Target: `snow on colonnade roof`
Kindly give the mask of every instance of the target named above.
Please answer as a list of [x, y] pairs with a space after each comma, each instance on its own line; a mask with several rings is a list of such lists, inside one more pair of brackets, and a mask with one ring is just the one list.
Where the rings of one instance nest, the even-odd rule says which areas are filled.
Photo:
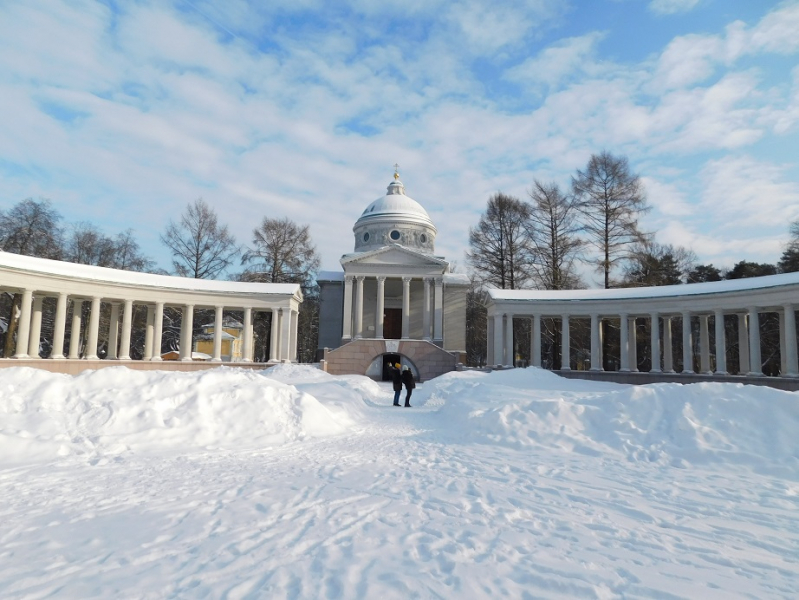
[[291, 295], [301, 294], [299, 284], [287, 283], [256, 283], [198, 279], [129, 271], [67, 262], [22, 255], [0, 251], [0, 269], [5, 268], [17, 271], [25, 271], [45, 275], [72, 278], [82, 280], [155, 288], [174, 289], [193, 291]]
[[698, 296], [736, 292], [766, 290], [799, 284], [799, 272], [758, 277], [688, 284], [631, 288], [558, 290], [521, 290], [489, 289], [488, 294], [494, 301], [514, 301], [615, 300], [658, 298], [667, 298], [683, 296]]

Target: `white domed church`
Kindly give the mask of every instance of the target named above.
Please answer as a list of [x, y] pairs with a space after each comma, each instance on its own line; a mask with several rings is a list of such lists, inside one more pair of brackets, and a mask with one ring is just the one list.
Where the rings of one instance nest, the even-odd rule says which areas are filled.
[[386, 364], [398, 362], [411, 368], [417, 380], [426, 380], [454, 369], [465, 357], [465, 310], [469, 280], [465, 275], [449, 273], [450, 264], [442, 257], [435, 255], [436, 227], [423, 207], [406, 193], [397, 171], [385, 194], [368, 205], [354, 225], [354, 252], [343, 256], [340, 261], [344, 272], [321, 272], [318, 279], [320, 287], [319, 351], [325, 370], [333, 374], [358, 373], [379, 379], [387, 377]]

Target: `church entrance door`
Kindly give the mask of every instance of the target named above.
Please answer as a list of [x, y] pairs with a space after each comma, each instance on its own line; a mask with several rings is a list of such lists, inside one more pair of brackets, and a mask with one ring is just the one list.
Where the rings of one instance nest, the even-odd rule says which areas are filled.
[[396, 308], [388, 308], [384, 310], [384, 339], [400, 339], [402, 331], [402, 309]]

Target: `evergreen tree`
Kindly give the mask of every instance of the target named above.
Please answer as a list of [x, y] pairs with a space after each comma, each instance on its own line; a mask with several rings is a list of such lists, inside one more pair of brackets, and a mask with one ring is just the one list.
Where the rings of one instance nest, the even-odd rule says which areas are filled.
[[707, 265], [696, 265], [688, 274], [687, 279], [687, 283], [696, 283], [716, 281], [722, 281], [722, 272], [711, 264]]

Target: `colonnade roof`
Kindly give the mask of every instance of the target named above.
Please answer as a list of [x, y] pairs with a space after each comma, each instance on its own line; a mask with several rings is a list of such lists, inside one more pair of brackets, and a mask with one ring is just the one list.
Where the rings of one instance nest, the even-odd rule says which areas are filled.
[[516, 301], [582, 301], [667, 299], [679, 297], [702, 296], [751, 291], [763, 291], [799, 285], [799, 272], [758, 277], [699, 283], [663, 286], [627, 288], [561, 290], [521, 290], [491, 289], [487, 290], [489, 297], [496, 302]]
[[287, 283], [256, 283], [198, 279], [129, 271], [79, 264], [21, 255], [0, 251], [0, 268], [25, 273], [99, 283], [119, 284], [144, 288], [159, 288], [174, 290], [205, 292], [220, 292], [250, 294], [260, 294], [302, 297], [299, 284]]

